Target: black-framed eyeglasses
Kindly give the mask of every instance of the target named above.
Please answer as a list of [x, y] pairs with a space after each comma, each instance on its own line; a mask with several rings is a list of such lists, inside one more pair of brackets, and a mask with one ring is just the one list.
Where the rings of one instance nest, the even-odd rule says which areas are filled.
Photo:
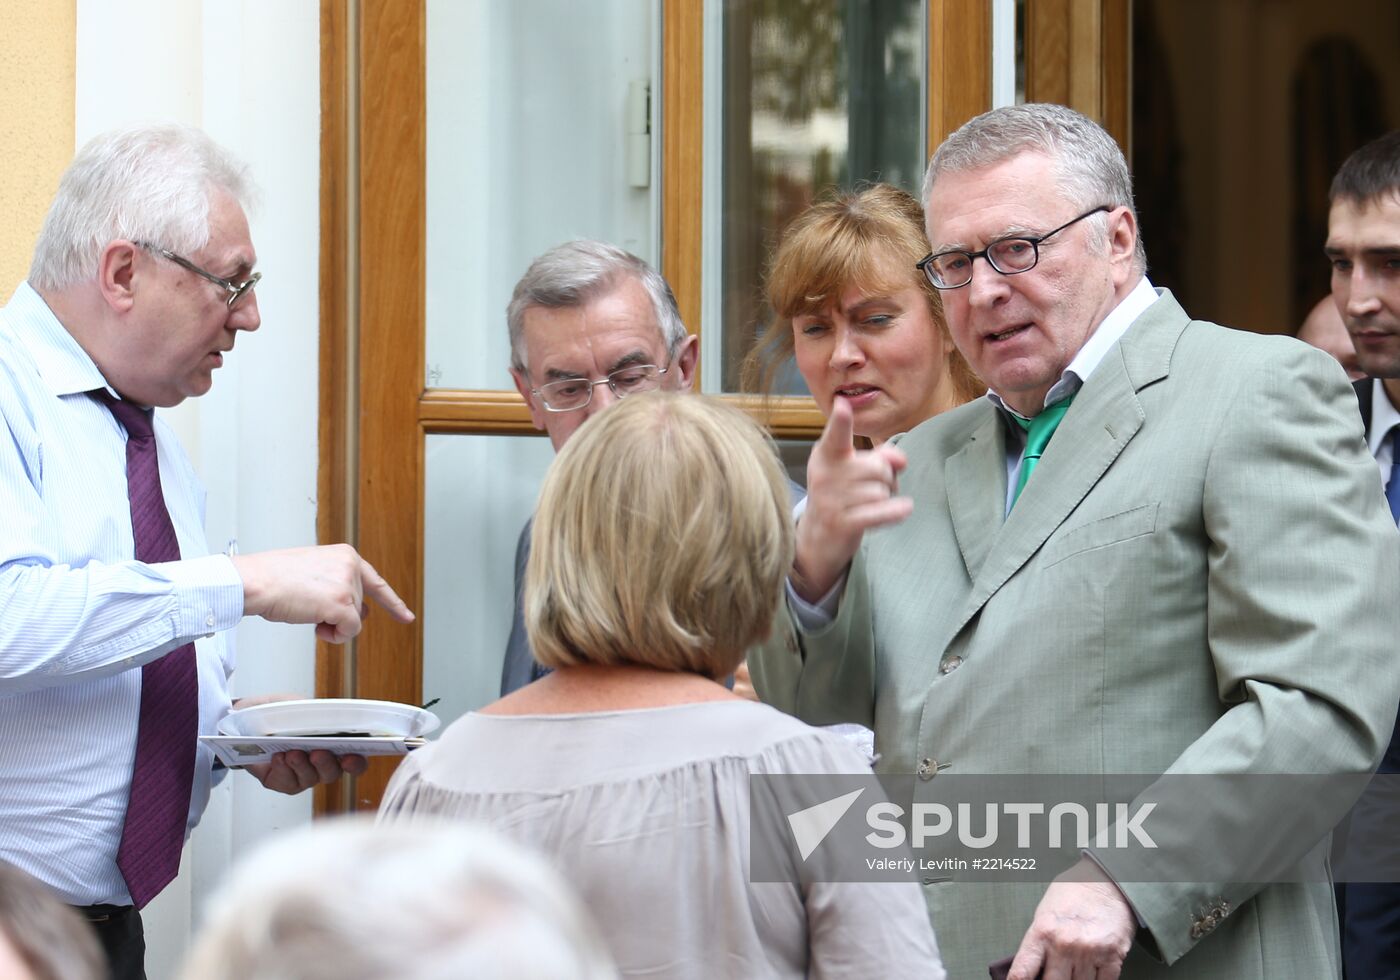
[[227, 307], [231, 309], [245, 296], [250, 293], [262, 277], [262, 272], [255, 272], [247, 279], [241, 282], [236, 282], [216, 275], [196, 265], [187, 259], [165, 248], [146, 242], [134, 242], [138, 246], [161, 256], [221, 287], [227, 292]]
[[621, 398], [653, 390], [659, 387], [662, 377], [670, 369], [652, 364], [638, 364], [618, 369], [602, 379], [595, 381], [580, 378], [555, 381], [531, 389], [532, 393], [538, 396], [546, 410], [552, 412], [567, 412], [581, 409], [590, 404], [595, 386], [606, 384], [617, 398]]
[[981, 251], [950, 250], [926, 256], [916, 266], [934, 287], [940, 289], [955, 289], [966, 285], [972, 280], [974, 259], [984, 258], [996, 272], [1008, 276], [1026, 272], [1037, 266], [1039, 255], [1039, 246], [1048, 239], [1076, 223], [1097, 213], [1113, 211], [1113, 206], [1101, 205], [1083, 213], [1041, 236], [1016, 236], [1000, 239], [989, 244]]

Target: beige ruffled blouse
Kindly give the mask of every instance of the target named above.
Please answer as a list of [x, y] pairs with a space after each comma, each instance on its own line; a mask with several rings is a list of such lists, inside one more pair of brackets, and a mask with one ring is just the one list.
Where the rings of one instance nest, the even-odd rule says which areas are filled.
[[381, 821], [400, 821], [428, 815], [478, 822], [545, 853], [575, 887], [603, 935], [624, 977], [797, 977], [944, 977], [944, 971], [919, 887], [911, 883], [814, 883], [809, 885], [748, 881], [750, 773], [868, 773], [868, 762], [840, 736], [817, 730], [765, 705], [744, 701], [719, 701], [651, 709], [541, 716], [466, 715], [450, 726], [440, 739], [406, 757], [388, 787], [380, 812]]

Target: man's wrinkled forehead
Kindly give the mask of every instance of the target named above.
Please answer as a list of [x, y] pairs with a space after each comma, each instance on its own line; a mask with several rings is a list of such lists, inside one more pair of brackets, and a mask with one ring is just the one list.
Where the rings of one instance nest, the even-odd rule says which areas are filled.
[[[925, 202], [925, 231], [933, 252], [949, 250], [976, 250], [993, 241], [1010, 237], [1033, 236], [1044, 231], [1047, 215], [1069, 201], [1059, 186], [1057, 163], [1054, 157], [1033, 148], [1009, 154], [984, 166], [946, 172], [935, 181]], [[1038, 180], [1027, 180], [1026, 169], [1036, 168]]]
[[527, 308], [524, 315], [526, 343], [530, 369], [561, 376], [585, 376], [589, 371], [602, 369], [609, 371], [639, 363], [660, 363], [666, 352], [665, 339], [649, 296], [636, 278], [629, 277], [579, 304], [562, 307], [535, 305]]

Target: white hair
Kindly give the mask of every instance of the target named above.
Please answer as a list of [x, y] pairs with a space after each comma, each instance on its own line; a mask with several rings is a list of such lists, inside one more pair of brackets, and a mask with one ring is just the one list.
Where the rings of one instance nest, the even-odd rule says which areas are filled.
[[210, 917], [184, 967], [184, 980], [455, 980], [466, 976], [480, 980], [601, 980], [618, 976], [599, 938], [561, 877], [538, 857], [487, 830], [433, 821], [375, 826], [367, 816], [321, 821], [274, 839], [242, 862], [212, 901]]
[[530, 308], [568, 309], [581, 307], [608, 293], [628, 276], [635, 278], [648, 294], [662, 339], [669, 354], [674, 357], [687, 335], [674, 295], [664, 277], [638, 256], [609, 244], [592, 240], [575, 240], [553, 247], [536, 258], [515, 286], [507, 311], [513, 369], [525, 373], [527, 369], [523, 337], [525, 312]]
[[245, 166], [197, 128], [175, 125], [125, 127], [94, 137], [78, 153], [65, 172], [37, 240], [29, 274], [30, 284], [41, 291], [59, 291], [96, 277], [101, 253], [114, 239], [153, 243], [185, 256], [198, 251], [209, 241], [210, 195], [222, 189], [247, 209], [254, 191]]
[[0, 859], [0, 948], [8, 945], [28, 971], [25, 975], [38, 980], [101, 980], [108, 976], [107, 965], [96, 935], [89, 923], [48, 886], [18, 868]]
[[[936, 181], [942, 175], [984, 169], [1026, 152], [1045, 154], [1055, 162], [1060, 191], [1078, 208], [1087, 209], [1103, 205], [1128, 208], [1136, 219], [1131, 174], [1121, 150], [1111, 135], [1087, 116], [1065, 106], [1048, 103], [1030, 103], [992, 109], [965, 123], [937, 148], [925, 172], [921, 198], [926, 209]], [[1089, 219], [1095, 245], [1106, 244], [1105, 225], [1100, 215]], [[1139, 231], [1133, 263], [1138, 272], [1146, 272], [1145, 247]]]

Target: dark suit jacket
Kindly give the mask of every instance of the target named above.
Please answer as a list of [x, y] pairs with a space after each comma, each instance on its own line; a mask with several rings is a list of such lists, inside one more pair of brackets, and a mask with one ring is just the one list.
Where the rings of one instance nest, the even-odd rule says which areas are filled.
[[1369, 429], [1371, 420], [1373, 396], [1373, 378], [1364, 378], [1353, 383], [1353, 387], [1356, 393], [1361, 414], [1365, 434], [1369, 437]]
[[[1400, 883], [1360, 883], [1345, 885], [1341, 909], [1343, 924], [1343, 957], [1348, 980], [1400, 980]], [[1400, 830], [1392, 820], [1393, 810], [1372, 796], [1360, 802], [1353, 813], [1348, 838], [1353, 849], [1364, 850], [1391, 836], [1400, 837]], [[1373, 379], [1366, 378], [1354, 383], [1364, 427], [1368, 437], [1372, 414]], [[1400, 774], [1400, 719], [1377, 771], [1383, 774]]]
[[[523, 579], [530, 551], [532, 524], [532, 518], [523, 527], [518, 541], [515, 563], [515, 603], [512, 627], [508, 640], [502, 669], [501, 696], [505, 696], [541, 676], [542, 670], [534, 659], [523, 621]], [[789, 480], [792, 503], [794, 507], [805, 497], [805, 489], [793, 481]]]
[[508, 639], [502, 671], [501, 696], [506, 695], [536, 679], [538, 668], [531, 650], [523, 621], [523, 579], [530, 551], [533, 517], [523, 527], [518, 540], [515, 562], [514, 583], [515, 600], [512, 627]]

